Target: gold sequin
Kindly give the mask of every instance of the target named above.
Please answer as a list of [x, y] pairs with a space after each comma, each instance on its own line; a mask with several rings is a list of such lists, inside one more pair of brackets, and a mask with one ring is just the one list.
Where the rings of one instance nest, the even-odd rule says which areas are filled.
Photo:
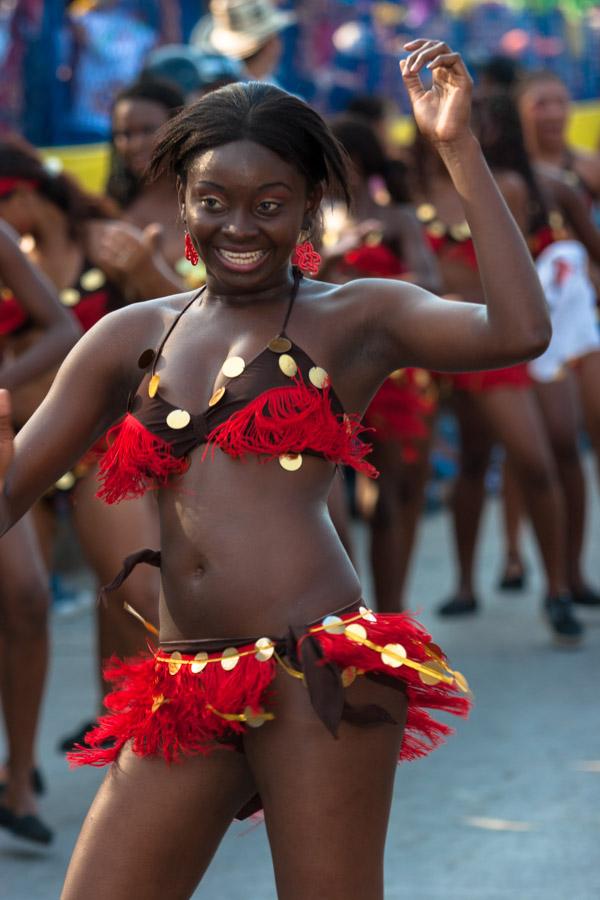
[[221, 386], [214, 392], [209, 401], [208, 404], [209, 407], [212, 407], [219, 403], [219, 402], [223, 397], [226, 390], [224, 386]]
[[463, 674], [456, 671], [452, 674], [454, 674], [454, 679], [456, 684], [461, 691], [465, 693], [469, 693], [470, 691], [469, 685], [467, 680]]
[[279, 456], [279, 463], [284, 470], [288, 471], [296, 471], [301, 468], [303, 460], [301, 454], [283, 454]]
[[267, 637], [263, 637], [258, 639], [255, 643], [256, 652], [255, 657], [258, 661], [263, 662], [268, 661], [273, 656], [275, 648], [271, 640]]
[[238, 663], [240, 657], [238, 651], [235, 647], [228, 647], [222, 652], [221, 665], [225, 671], [230, 671], [234, 669]]
[[287, 354], [282, 354], [278, 361], [280, 370], [288, 377], [293, 378], [297, 372], [297, 365], [293, 357]]
[[151, 708], [151, 712], [154, 713], [164, 704], [165, 698], [163, 694], [160, 694], [153, 697], [152, 707]]
[[471, 235], [471, 231], [467, 222], [465, 221], [452, 226], [449, 229], [450, 236], [455, 240], [459, 242], [467, 240]]
[[179, 430], [184, 428], [191, 422], [191, 415], [185, 410], [177, 409], [171, 411], [166, 418], [166, 422], [169, 427], [174, 430]]
[[275, 353], [285, 353], [291, 349], [292, 345], [291, 341], [287, 338], [282, 336], [278, 336], [269, 341], [267, 346], [269, 350]]
[[227, 358], [223, 364], [221, 370], [224, 376], [228, 378], [235, 378], [242, 374], [245, 368], [245, 363], [244, 359], [238, 356], [233, 356]]
[[340, 617], [332, 615], [324, 618], [322, 623], [323, 629], [329, 633], [336, 634], [343, 634], [345, 629], [344, 623]]
[[72, 288], [65, 288], [59, 292], [59, 297], [62, 304], [68, 307], [72, 307], [78, 304], [81, 298], [80, 292], [76, 289]]
[[446, 232], [446, 227], [442, 222], [434, 221], [427, 225], [427, 232], [434, 237], [443, 237]]
[[328, 379], [328, 374], [326, 370], [318, 366], [313, 366], [309, 371], [308, 376], [311, 383], [316, 387], [320, 389], [324, 387]]
[[417, 386], [422, 389], [428, 387], [431, 382], [431, 377], [429, 373], [425, 370], [421, 369], [416, 369], [414, 372], [414, 381]]
[[403, 660], [407, 658], [407, 653], [404, 647], [400, 644], [386, 644], [381, 653], [382, 662], [392, 668], [398, 668], [403, 665]]
[[272, 714], [266, 713], [261, 709], [254, 711], [251, 706], [246, 706], [243, 712], [243, 717], [245, 722], [249, 727], [254, 728], [260, 727], [267, 721], [273, 718]]
[[359, 606], [359, 612], [366, 621], [372, 622], [376, 622], [376, 618], [372, 611], [364, 606]]
[[349, 666], [344, 668], [341, 674], [341, 679], [343, 687], [346, 688], [350, 686], [355, 680], [357, 676], [357, 668], [353, 666]]
[[367, 630], [359, 623], [350, 623], [345, 629], [344, 633], [347, 638], [359, 642], [364, 641], [367, 637]]
[[419, 671], [419, 677], [422, 682], [427, 685], [436, 685], [441, 679], [441, 675], [445, 674], [444, 668], [438, 662], [428, 662], [427, 667], [429, 671]]
[[194, 660], [190, 666], [191, 671], [193, 674], [197, 674], [203, 671], [207, 664], [208, 659], [208, 655], [205, 651], [201, 651], [194, 656]]
[[156, 396], [160, 382], [160, 376], [157, 374], [153, 374], [150, 379], [148, 385], [148, 396], [153, 399]]
[[106, 275], [98, 268], [92, 268], [83, 273], [80, 279], [81, 286], [87, 291], [96, 291], [106, 283]]
[[406, 377], [406, 368], [401, 368], [392, 372], [389, 377], [396, 383], [401, 383], [405, 381]]
[[416, 214], [420, 222], [428, 222], [432, 220], [436, 215], [436, 209], [432, 204], [428, 203], [423, 203], [418, 206], [416, 210]]
[[72, 471], [69, 471], [62, 476], [56, 481], [54, 486], [59, 490], [66, 491], [70, 490], [74, 485], [76, 481], [76, 478]]
[[168, 664], [168, 670], [170, 675], [176, 675], [179, 671], [182, 665], [182, 654], [178, 651], [174, 651], [171, 655]]

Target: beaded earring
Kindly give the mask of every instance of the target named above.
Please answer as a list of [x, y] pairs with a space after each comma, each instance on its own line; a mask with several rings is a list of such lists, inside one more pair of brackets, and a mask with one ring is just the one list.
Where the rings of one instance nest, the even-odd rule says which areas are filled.
[[199, 260], [199, 256], [197, 251], [192, 242], [189, 232], [186, 231], [185, 238], [185, 258], [194, 266], [198, 265]]

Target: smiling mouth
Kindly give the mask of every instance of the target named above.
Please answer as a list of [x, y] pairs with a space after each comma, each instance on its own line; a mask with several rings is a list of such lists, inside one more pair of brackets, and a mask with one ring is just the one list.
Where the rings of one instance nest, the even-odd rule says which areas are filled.
[[239, 271], [249, 271], [259, 266], [267, 255], [268, 251], [264, 250], [237, 252], [216, 248], [215, 253], [228, 268]]

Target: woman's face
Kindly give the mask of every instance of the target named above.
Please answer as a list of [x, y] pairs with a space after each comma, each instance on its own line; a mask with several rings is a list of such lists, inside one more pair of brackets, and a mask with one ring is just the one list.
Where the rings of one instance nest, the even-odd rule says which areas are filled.
[[150, 160], [154, 138], [157, 130], [169, 119], [169, 111], [162, 105], [153, 101], [142, 99], [123, 99], [116, 104], [113, 110], [112, 121], [113, 144], [128, 171], [138, 178], [142, 176]]
[[186, 183], [178, 185], [182, 217], [206, 266], [209, 277], [215, 280], [219, 290], [244, 292], [277, 284], [288, 271], [290, 257], [305, 222], [314, 216], [321, 196], [308, 196], [305, 178], [296, 168], [268, 149], [250, 140], [241, 140], [217, 147], [198, 155], [189, 165]]
[[560, 147], [564, 144], [566, 127], [568, 122], [570, 98], [567, 88], [558, 80], [550, 79], [543, 79], [530, 83], [519, 99], [519, 111], [527, 141], [533, 151], [537, 149], [551, 149]]

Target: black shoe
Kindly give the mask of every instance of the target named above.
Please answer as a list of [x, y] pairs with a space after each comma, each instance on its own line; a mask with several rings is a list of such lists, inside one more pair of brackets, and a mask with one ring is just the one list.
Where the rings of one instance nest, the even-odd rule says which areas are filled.
[[498, 590], [505, 591], [519, 591], [524, 589], [526, 582], [526, 575], [524, 567], [512, 566], [509, 564], [506, 568], [498, 584]]
[[571, 596], [573, 603], [583, 606], [592, 607], [600, 607], [600, 595], [590, 587], [584, 586], [581, 590], [572, 592]]
[[77, 745], [85, 745], [85, 735], [96, 725], [96, 721], [89, 721], [82, 725], [78, 730], [71, 734], [67, 735], [60, 739], [57, 748], [59, 752], [66, 753], [75, 750]]
[[6, 829], [15, 836], [37, 843], [47, 845], [53, 840], [54, 835], [50, 828], [47, 827], [37, 815], [29, 814], [19, 816], [5, 806], [0, 806], [0, 826]]
[[544, 602], [544, 611], [545, 617], [552, 631], [556, 641], [563, 644], [574, 645], [580, 643], [584, 632], [584, 628], [574, 615], [572, 598], [568, 595], [548, 596]]
[[[31, 787], [36, 795], [43, 795], [46, 791], [46, 786], [42, 774], [38, 768], [33, 768], [31, 771]], [[0, 782], [0, 796], [5, 790], [7, 785], [6, 782]]]
[[466, 597], [454, 596], [437, 608], [437, 615], [447, 617], [476, 613], [478, 609], [478, 602], [475, 597]]

